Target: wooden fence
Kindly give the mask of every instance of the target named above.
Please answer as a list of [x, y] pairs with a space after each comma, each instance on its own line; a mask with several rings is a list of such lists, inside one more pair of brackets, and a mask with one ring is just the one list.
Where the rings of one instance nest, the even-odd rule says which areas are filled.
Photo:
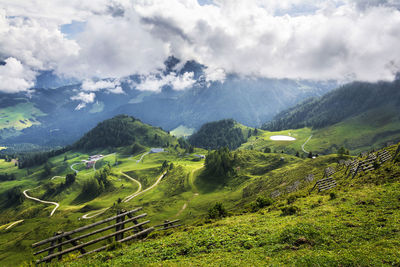
[[312, 189], [309, 191], [312, 192], [318, 185], [318, 192], [323, 191], [336, 187], [336, 181], [331, 177], [327, 177], [329, 178], [325, 178], [318, 181], [316, 183]]
[[[133, 214], [143, 209], [141, 207], [130, 211], [119, 211], [116, 216], [111, 217], [67, 232], [63, 232], [61, 231], [54, 233], [54, 236], [31, 245], [34, 249], [49, 243], [48, 247], [34, 252], [34, 256], [48, 251], [48, 255], [40, 259], [36, 260], [37, 264], [44, 262], [51, 262], [52, 259], [56, 258], [61, 261], [63, 255], [69, 253], [76, 251], [79, 251], [81, 254], [78, 258], [97, 252], [107, 249], [111, 244], [103, 245], [99, 247], [99, 242], [106, 240], [110, 241], [113, 237], [117, 243], [121, 243], [132, 240], [146, 237], [150, 232], [157, 230], [164, 230], [180, 226], [180, 225], [174, 224], [180, 220], [166, 221], [162, 224], [146, 228], [145, 227], [151, 220], [146, 220], [142, 222], [138, 222], [139, 219], [145, 218], [148, 215], [145, 213], [134, 216]], [[103, 224], [114, 221], [115, 219], [115, 223], [93, 231], [74, 237], [72, 235], [83, 232]], [[126, 228], [126, 224], [130, 223], [131, 222], [134, 224]], [[87, 247], [90, 247], [91, 251], [86, 251]], [[111, 234], [105, 232], [111, 230]], [[81, 241], [86, 238], [89, 238], [84, 241]]]

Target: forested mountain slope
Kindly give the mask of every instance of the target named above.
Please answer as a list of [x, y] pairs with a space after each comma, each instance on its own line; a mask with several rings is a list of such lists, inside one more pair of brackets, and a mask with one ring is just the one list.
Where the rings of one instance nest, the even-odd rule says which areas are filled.
[[[328, 93], [322, 97], [309, 99], [303, 103], [280, 113], [270, 122], [265, 123], [262, 128], [267, 130], [276, 131], [288, 129], [296, 129], [306, 127], [310, 127], [316, 129], [330, 126], [345, 120], [368, 112], [374, 109], [374, 113], [378, 118], [380, 113], [385, 113], [384, 120], [380, 119], [381, 123], [387, 123], [391, 121], [399, 121], [400, 99], [400, 79], [393, 82], [385, 82], [371, 83], [355, 82], [341, 87]], [[367, 123], [375, 123], [372, 117]]]

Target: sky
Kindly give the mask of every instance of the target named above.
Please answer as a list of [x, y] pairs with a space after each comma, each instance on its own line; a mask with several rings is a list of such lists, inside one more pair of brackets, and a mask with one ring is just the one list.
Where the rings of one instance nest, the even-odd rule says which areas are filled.
[[139, 90], [159, 91], [162, 86], [167, 84], [177, 91], [192, 87], [195, 81], [192, 73], [163, 73], [164, 63], [169, 56], [174, 56], [184, 62], [193, 60], [206, 66], [205, 79], [210, 82], [223, 82], [228, 73], [251, 78], [281, 78], [314, 80], [363, 81], [393, 80], [396, 72], [400, 71], [400, 0], [184, 0], [27, 0], [0, 0], [0, 92], [7, 93], [28, 92], [34, 86], [37, 75], [43, 71], [52, 71], [61, 77], [74, 78], [82, 82], [81, 90], [75, 97], [82, 100], [84, 104], [93, 101], [95, 91], [106, 90], [112, 93], [123, 93], [120, 83], [128, 76], [134, 74], [142, 76], [142, 83], [136, 85]]

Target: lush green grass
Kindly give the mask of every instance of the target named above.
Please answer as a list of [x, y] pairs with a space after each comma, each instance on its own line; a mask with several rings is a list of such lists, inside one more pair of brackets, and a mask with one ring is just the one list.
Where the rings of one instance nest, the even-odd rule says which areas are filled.
[[398, 110], [390, 106], [376, 110], [372, 110], [363, 114], [346, 120], [329, 127], [313, 131], [313, 137], [306, 146], [314, 151], [318, 151], [327, 153], [333, 151], [343, 146], [351, 150], [355, 154], [365, 151], [371, 150], [371, 148], [380, 148], [384, 146], [386, 142], [400, 139], [400, 123], [397, 114], [392, 114]]
[[[268, 147], [274, 152], [278, 153], [282, 151], [293, 154], [297, 152], [302, 153], [301, 147], [310, 136], [312, 134], [312, 130], [308, 128], [304, 128], [302, 129], [290, 130], [286, 130], [277, 132], [273, 132], [261, 130], [258, 130], [258, 135], [250, 137], [247, 142], [241, 145], [240, 149], [246, 149], [262, 151], [267, 147]], [[291, 136], [297, 139], [293, 141], [275, 141], [270, 139], [270, 137], [276, 135], [280, 135]], [[308, 144], [304, 147], [308, 150]]]
[[[133, 264], [137, 265], [164, 266], [241, 266], [245, 265], [260, 266], [270, 265], [275, 266], [395, 266], [400, 264], [400, 231], [400, 193], [400, 167], [386, 163], [378, 171], [358, 177], [354, 180], [345, 180], [337, 175], [344, 183], [328, 193], [316, 193], [308, 194], [308, 190], [304, 189], [292, 194], [277, 198], [273, 205], [253, 213], [232, 216], [225, 219], [196, 226], [187, 226], [180, 230], [164, 234], [155, 234], [146, 241], [127, 245], [121, 250], [105, 252], [76, 261], [69, 261], [58, 264], [62, 266], [124, 266]], [[299, 209], [295, 215], [283, 216], [281, 209], [288, 206], [295, 206]], [[289, 200], [294, 203], [288, 204]]]
[[[389, 106], [378, 110], [371, 110], [358, 116], [353, 117], [328, 127], [317, 129], [304, 128], [293, 130], [287, 130], [276, 132], [272, 132], [260, 130], [258, 136], [253, 136], [245, 143], [239, 149], [252, 149], [262, 151], [267, 147], [271, 148], [275, 152], [283, 151], [294, 155], [297, 151], [302, 155], [306, 155], [302, 151], [301, 147], [312, 134], [312, 138], [308, 141], [304, 147], [306, 151], [311, 151], [314, 153], [325, 154], [336, 153], [338, 149], [342, 146], [350, 150], [352, 155], [357, 155], [361, 152], [384, 147], [387, 142], [400, 140], [400, 123], [393, 107]], [[274, 135], [283, 135], [295, 137], [296, 141], [274, 141], [269, 138]]]
[[[366, 177], [357, 177], [354, 181], [343, 180], [343, 170], [334, 176], [338, 181], [337, 198], [331, 201], [327, 195], [313, 193], [308, 198], [308, 192], [314, 184], [303, 179], [309, 174], [314, 174], [315, 179], [319, 179], [327, 166], [337, 167], [338, 155], [321, 156], [315, 159], [305, 159], [281, 153], [265, 153], [254, 150], [241, 149], [234, 153], [236, 174], [221, 183], [219, 177], [204, 176], [204, 160], [199, 160], [193, 154], [206, 154], [205, 150], [197, 149], [191, 156], [170, 146], [166, 152], [145, 155], [140, 163], [136, 163], [143, 153], [131, 156], [118, 153], [107, 157], [95, 164], [97, 169], [106, 164], [112, 165], [112, 173], [109, 178], [112, 186], [95, 198], [83, 202], [77, 200], [84, 182], [93, 177], [95, 170], [83, 168], [78, 174], [75, 183], [56, 195], [49, 196], [46, 200], [60, 202], [60, 207], [52, 218], [48, 217], [54, 206], [42, 204], [27, 199], [20, 205], [4, 209], [0, 213], [0, 261], [2, 265], [10, 266], [33, 258], [30, 244], [47, 237], [60, 230], [66, 231], [114, 215], [117, 209], [131, 209], [142, 206], [153, 226], [165, 220], [180, 218], [187, 229], [186, 233], [179, 231], [169, 237], [162, 237], [137, 245], [114, 261], [108, 261], [110, 265], [129, 262], [139, 254], [152, 256], [138, 258], [138, 264], [174, 264], [179, 263], [192, 265], [223, 264], [240, 265], [247, 261], [251, 264], [260, 264], [268, 257], [271, 264], [311, 264], [320, 262], [343, 264], [336, 255], [344, 255], [349, 262], [361, 263], [352, 258], [357, 252], [351, 244], [349, 253], [339, 252], [343, 236], [333, 240], [332, 235], [342, 234], [359, 242], [359, 237], [364, 235], [370, 228], [342, 226], [335, 215], [354, 206], [355, 199], [372, 194], [381, 194], [387, 198], [399, 188], [398, 179], [389, 184], [386, 177], [400, 177], [398, 167], [382, 166], [380, 171]], [[17, 180], [10, 183], [19, 184], [24, 189], [39, 187], [29, 193], [43, 200], [46, 184], [60, 185], [67, 173], [71, 173], [70, 165], [86, 159], [89, 155], [74, 150], [50, 159], [51, 175], [43, 177], [42, 166], [31, 168], [28, 175], [26, 170], [19, 170], [8, 163], [0, 162], [0, 169], [14, 171], [17, 175]], [[319, 237], [330, 241], [300, 247], [305, 253], [286, 248], [288, 241], [282, 241], [285, 230], [302, 223], [310, 224], [320, 232]], [[207, 216], [208, 209], [217, 202], [223, 203], [230, 213], [238, 215], [251, 210], [251, 203], [259, 196], [269, 197], [279, 195], [272, 206], [255, 214], [235, 216], [210, 225]], [[153, 184], [161, 173], [161, 165], [165, 161], [174, 166], [156, 187], [126, 203], [117, 204], [118, 198], [123, 198], [135, 192], [139, 185], [121, 175], [122, 171], [143, 183], [143, 190]], [[366, 253], [376, 248], [388, 250], [395, 259], [396, 255], [384, 239], [374, 239], [374, 244], [359, 243]], [[294, 195], [294, 205], [302, 210], [298, 215], [282, 217], [280, 209], [287, 206], [287, 197]], [[87, 220], [80, 219], [85, 213], [113, 206], [100, 216]], [[82, 262], [82, 265], [98, 265], [103, 259], [101, 255]], [[259, 139], [254, 139], [256, 144], [263, 137], [265, 142], [271, 142], [268, 137], [277, 133], [260, 132]], [[291, 132], [302, 140], [308, 136], [308, 131]], [[6, 231], [6, 225], [21, 219], [25, 221]], [[374, 212], [387, 208], [389, 203], [376, 205]], [[111, 151], [95, 151], [90, 154], [109, 154]], [[390, 230], [396, 226], [395, 220], [388, 223]], [[356, 215], [365, 216], [369, 215], [358, 210]], [[217, 243], [208, 239], [213, 233]], [[375, 255], [377, 259], [374, 263], [381, 261], [380, 255]], [[50, 180], [55, 174], [63, 177]], [[345, 218], [347, 222], [351, 216], [347, 212]], [[375, 184], [379, 184], [378, 189], [373, 193]], [[329, 250], [337, 252], [329, 257]], [[5, 182], [6, 188], [13, 187]], [[394, 218], [398, 218], [398, 214], [394, 212]], [[300, 145], [293, 142], [290, 146]]]
[[0, 130], [6, 129], [11, 131], [3, 132], [3, 134], [8, 133], [10, 135], [15, 133], [15, 131], [19, 131], [26, 128], [30, 127], [33, 125], [39, 125], [40, 123], [36, 118], [45, 114], [38, 109], [31, 103], [20, 103], [16, 105], [0, 109]]
[[180, 137], [187, 137], [191, 135], [195, 132], [195, 129], [193, 128], [189, 128], [183, 125], [181, 125], [179, 126], [170, 132], [170, 134], [179, 138]]

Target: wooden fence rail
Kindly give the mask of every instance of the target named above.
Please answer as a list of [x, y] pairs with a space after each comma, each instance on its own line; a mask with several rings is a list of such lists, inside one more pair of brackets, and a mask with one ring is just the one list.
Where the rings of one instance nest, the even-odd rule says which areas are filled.
[[[134, 216], [132, 215], [143, 208], [137, 208], [130, 211], [118, 211], [116, 216], [111, 217], [67, 232], [61, 232], [61, 231], [54, 233], [54, 236], [36, 243], [32, 244], [33, 248], [41, 246], [45, 244], [50, 243], [48, 247], [33, 253], [37, 255], [48, 251], [48, 255], [36, 261], [37, 264], [44, 262], [51, 262], [52, 259], [56, 258], [61, 261], [63, 255], [77, 250], [81, 253], [80, 257], [104, 250], [110, 246], [110, 244], [99, 247], [87, 252], [84, 248], [98, 243], [104, 240], [110, 240], [110, 238], [115, 238], [115, 242], [120, 243], [146, 236], [154, 230], [164, 230], [180, 226], [180, 225], [174, 224], [180, 220], [166, 221], [163, 224], [154, 226], [155, 227], [144, 228], [151, 220], [147, 220], [139, 223], [138, 220], [147, 217], [146, 213]], [[82, 232], [113, 220], [116, 220], [115, 223], [76, 237], [71, 237], [71, 235]], [[81, 240], [112, 229], [116, 230], [110, 233], [106, 233], [101, 236], [98, 236], [94, 239], [81, 242]], [[126, 224], [132, 222], [133, 226], [125, 227]], [[125, 237], [123, 235], [129, 231], [133, 232]], [[69, 245], [71, 247], [64, 248]]]
[[309, 191], [312, 192], [318, 185], [318, 192], [323, 191], [336, 187], [336, 182], [332, 177], [328, 177], [317, 181], [313, 188]]

